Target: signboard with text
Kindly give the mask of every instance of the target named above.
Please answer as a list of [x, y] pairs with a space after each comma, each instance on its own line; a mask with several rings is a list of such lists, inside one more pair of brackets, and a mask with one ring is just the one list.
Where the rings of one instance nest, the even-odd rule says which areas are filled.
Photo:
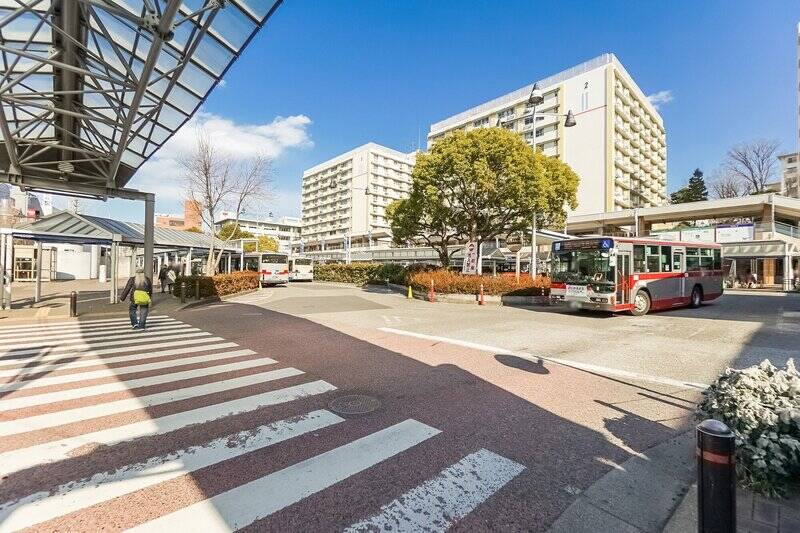
[[465, 245], [464, 252], [464, 260], [462, 270], [462, 274], [477, 274], [478, 266], [478, 244], [475, 242], [470, 242]]

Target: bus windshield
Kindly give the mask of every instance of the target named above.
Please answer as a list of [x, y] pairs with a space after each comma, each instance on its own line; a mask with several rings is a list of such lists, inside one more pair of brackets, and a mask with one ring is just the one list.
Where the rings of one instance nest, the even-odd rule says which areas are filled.
[[295, 259], [294, 261], [294, 265], [303, 266], [308, 266], [312, 264], [312, 260], [310, 259]]
[[263, 254], [261, 260], [262, 263], [278, 264], [287, 263], [287, 256], [282, 254]]
[[553, 273], [552, 278], [554, 282], [579, 283], [590, 283], [604, 285], [614, 285], [614, 268], [610, 263], [610, 257], [608, 251], [594, 250], [577, 250], [575, 251], [562, 251], [553, 253]]

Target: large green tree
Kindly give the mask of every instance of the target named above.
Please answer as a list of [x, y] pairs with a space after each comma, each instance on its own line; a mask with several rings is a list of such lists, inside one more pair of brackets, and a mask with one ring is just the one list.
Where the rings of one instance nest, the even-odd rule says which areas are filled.
[[400, 242], [419, 237], [438, 250], [442, 264], [449, 265], [447, 246], [457, 239], [465, 239], [479, 243], [529, 227], [534, 215], [540, 227], [563, 227], [567, 207], [577, 207], [576, 194], [579, 178], [568, 166], [559, 160], [535, 151], [517, 134], [501, 128], [484, 128], [465, 132], [457, 131], [436, 142], [428, 153], [419, 154], [414, 168], [410, 197], [391, 206], [387, 213], [396, 241]]
[[689, 180], [687, 185], [671, 194], [671, 203], [675, 204], [708, 200], [708, 191], [705, 182], [703, 173], [698, 167], [693, 173]]

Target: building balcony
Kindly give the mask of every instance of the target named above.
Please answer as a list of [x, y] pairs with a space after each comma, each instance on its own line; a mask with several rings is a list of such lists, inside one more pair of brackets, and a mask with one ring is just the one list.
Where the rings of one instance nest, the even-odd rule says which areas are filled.
[[626, 172], [630, 173], [634, 170], [633, 169], [630, 163], [627, 161], [621, 158], [615, 158], [615, 164], [621, 169]]
[[624, 137], [629, 139], [633, 135], [629, 127], [623, 120], [617, 118], [615, 121], [615, 127], [618, 132]]
[[636, 132], [641, 132], [643, 128], [642, 127], [641, 123], [637, 120], [633, 121], [631, 121], [631, 125], [632, 129]]
[[630, 155], [631, 151], [631, 147], [629, 143], [617, 137], [615, 140], [615, 146], [618, 150], [626, 155]]
[[615, 181], [616, 185], [625, 190], [631, 190], [630, 179], [620, 175], [616, 175], [618, 176], [615, 176]]
[[630, 200], [620, 196], [615, 196], [615, 204], [620, 206], [623, 208], [627, 209], [631, 207], [631, 204]]

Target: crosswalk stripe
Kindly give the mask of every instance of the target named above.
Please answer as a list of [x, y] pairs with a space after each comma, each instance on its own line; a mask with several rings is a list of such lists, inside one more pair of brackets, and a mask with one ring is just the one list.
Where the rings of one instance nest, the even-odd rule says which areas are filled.
[[423, 531], [430, 532], [445, 532], [457, 521], [471, 512], [526, 468], [522, 465], [485, 449], [481, 449], [447, 468], [435, 477], [412, 489], [390, 503], [382, 507], [379, 514], [355, 524], [346, 529], [345, 533], [354, 533], [368, 531], [389, 531], [400, 533]]
[[[45, 377], [24, 381], [16, 381], [4, 385], [0, 384], [0, 392], [23, 390], [33, 392], [42, 387], [79, 382], [109, 377], [115, 377], [124, 381], [126, 375], [161, 369], [166, 369], [170, 372], [177, 372], [189, 365], [208, 362], [227, 360], [231, 358], [257, 354], [254, 351], [247, 349], [224, 352], [219, 352], [182, 358], [111, 369], [106, 369], [55, 376]], [[274, 363], [277, 361], [267, 358], [261, 358], [262, 364]], [[132, 383], [127, 381], [126, 385]]]
[[47, 393], [43, 393], [14, 398], [0, 398], [0, 411], [18, 409], [81, 398], [85, 398], [105, 394], [130, 390], [138, 388], [215, 375], [222, 376], [227, 373], [274, 364], [278, 361], [266, 358], [261, 358], [164, 374], [126, 381], [108, 383]]
[[336, 387], [322, 380], [311, 382], [184, 411], [157, 418], [145, 420], [39, 444], [11, 451], [0, 453], [0, 478], [32, 467], [67, 459], [73, 451], [87, 445], [98, 445], [111, 446], [143, 437], [149, 437], [166, 434], [192, 425], [206, 423], [223, 418], [257, 410], [264, 407], [280, 404], [336, 390]]
[[439, 430], [412, 419], [410, 419], [288, 467], [135, 527], [129, 531], [229, 531], [242, 528], [400, 453], [438, 434]]
[[91, 344], [100, 341], [129, 338], [134, 335], [138, 337], [160, 334], [199, 331], [199, 329], [185, 324], [158, 325], [154, 329], [149, 327], [144, 331], [134, 331], [130, 326], [118, 331], [66, 335], [44, 336], [36, 335], [33, 341], [21, 341], [17, 339], [6, 340], [0, 339], [0, 351], [13, 352], [24, 348], [60, 345], [69, 345], [75, 343]]
[[[20, 378], [27, 375], [62, 370], [71, 370], [89, 366], [106, 365], [130, 362], [132, 366], [140, 361], [161, 357], [228, 348], [234, 348], [239, 345], [234, 342], [218, 342], [226, 339], [217, 336], [212, 338], [190, 339], [184, 341], [159, 343], [159, 348], [174, 346], [190, 346], [186, 348], [177, 348], [169, 350], [162, 350], [142, 352], [126, 355], [119, 355], [115, 357], [106, 357], [95, 359], [91, 359], [83, 356], [104, 355], [106, 350], [81, 354], [81, 360], [47, 365], [18, 367], [19, 363], [12, 365], [0, 365], [0, 377]], [[36, 362], [58, 361], [72, 356], [62, 354], [55, 357], [50, 357], [46, 359], [37, 359]], [[146, 349], [137, 347], [126, 348], [125, 351]], [[216, 344], [204, 344], [209, 342], [217, 342]], [[10, 370], [3, 370], [11, 366]]]
[[[124, 323], [114, 324], [106, 324], [84, 327], [79, 327], [79, 325], [54, 328], [38, 327], [28, 331], [7, 332], [4, 328], [0, 328], [0, 341], [4, 340], [29, 336], [33, 333], [40, 335], [51, 335], [84, 333], [125, 329], [130, 329], [131, 325], [128, 319]], [[180, 324], [184, 323], [168, 317], [148, 317], [147, 323], [148, 327], [153, 326]]]
[[72, 350], [76, 351], [99, 348], [107, 346], [120, 346], [158, 341], [201, 336], [210, 336], [210, 333], [194, 328], [185, 331], [175, 332], [165, 332], [129, 331], [126, 338], [108, 341], [102, 339], [98, 339], [81, 344], [65, 345], [51, 341], [45, 343], [37, 344], [31, 348], [0, 350], [0, 359], [7, 360], [26, 355], [37, 355], [44, 349], [48, 349], [48, 353], [68, 351]]
[[[120, 324], [129, 323], [129, 317], [117, 317], [115, 318], [103, 319], [83, 321], [75, 320], [55, 322], [44, 321], [36, 325], [29, 325], [31, 324], [6, 326], [0, 327], [0, 333], [24, 332], [27, 331], [33, 332], [42, 331], [50, 329], [59, 329], [67, 327], [71, 327], [94, 326], [106, 324]], [[176, 320], [167, 316], [156, 316], [148, 317], [148, 322], [151, 320]]]
[[0, 533], [22, 529], [170, 480], [195, 471], [278, 443], [301, 435], [343, 422], [342, 418], [326, 410], [318, 410], [296, 418], [284, 420], [213, 440], [200, 446], [195, 446], [162, 456], [152, 458], [145, 462], [126, 466], [109, 473], [101, 473], [86, 479], [67, 483], [50, 492], [40, 492], [0, 506]]
[[45, 429], [133, 410], [159, 405], [249, 386], [303, 374], [302, 371], [290, 367], [276, 370], [256, 373], [245, 376], [158, 393], [145, 396], [114, 401], [5, 421], [0, 421], [0, 436], [7, 436]]
[[[55, 354], [48, 352], [48, 354], [38, 357], [33, 361], [7, 359], [0, 361], [0, 370], [17, 367], [21, 364], [25, 364], [46, 362], [62, 360], [66, 358], [75, 357], [85, 358], [91, 356], [96, 356], [128, 352], [135, 350], [147, 349], [147, 345], [132, 345], [130, 346], [117, 346], [113, 348], [106, 348], [99, 350], [93, 350], [71, 353]], [[165, 339], [155, 339], [159, 348], [165, 348], [223, 341], [224, 339], [220, 337], [201, 336], [210, 334], [201, 332], [184, 335], [182, 340], [164, 342]], [[143, 339], [143, 341], [152, 341], [152, 339]], [[184, 338], [186, 337], [203, 337], [201, 338]], [[114, 345], [124, 344], [119, 342]]]

